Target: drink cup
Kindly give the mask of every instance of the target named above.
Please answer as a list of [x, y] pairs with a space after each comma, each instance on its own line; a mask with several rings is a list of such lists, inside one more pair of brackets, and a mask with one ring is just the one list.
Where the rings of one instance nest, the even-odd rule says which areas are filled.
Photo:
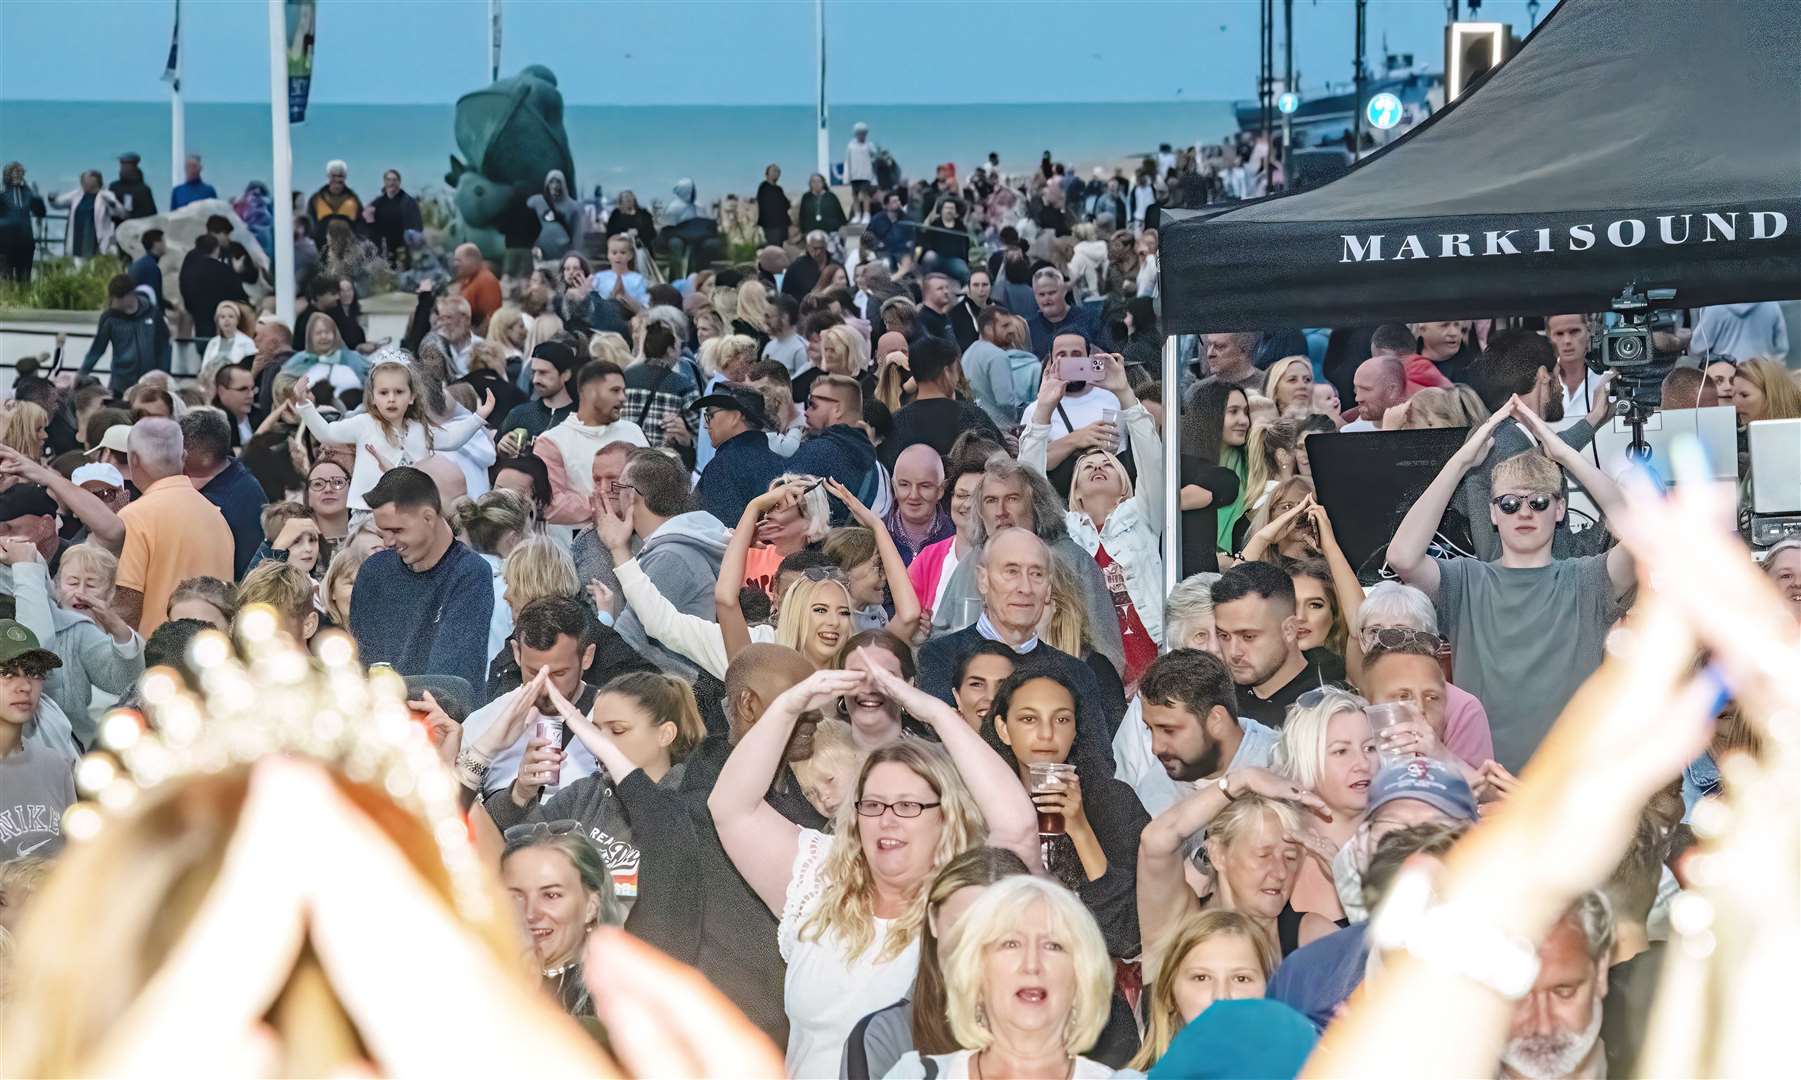
[[1120, 424], [1120, 414], [1118, 410], [1109, 408], [1102, 411], [1101, 422], [1111, 427], [1114, 433], [1114, 444], [1111, 449], [1116, 454], [1122, 452], [1124, 448], [1125, 438], [1123, 429]]
[[547, 740], [551, 745], [561, 749], [564, 724], [560, 716], [541, 716], [536, 720], [535, 731], [535, 738]]
[[1388, 749], [1388, 740], [1386, 733], [1398, 725], [1420, 719], [1420, 715], [1410, 702], [1386, 702], [1372, 704], [1366, 707], [1365, 711], [1371, 725], [1372, 732], [1376, 738], [1381, 759], [1384, 765], [1397, 763], [1412, 755], [1398, 754]]
[[[1028, 772], [1030, 779], [1029, 790], [1032, 795], [1058, 792], [1066, 786], [1077, 782], [1075, 766], [1064, 763], [1046, 763], [1029, 764]], [[1063, 813], [1048, 811], [1040, 807], [1038, 811], [1039, 834], [1044, 835], [1057, 835], [1066, 832], [1066, 824]]]

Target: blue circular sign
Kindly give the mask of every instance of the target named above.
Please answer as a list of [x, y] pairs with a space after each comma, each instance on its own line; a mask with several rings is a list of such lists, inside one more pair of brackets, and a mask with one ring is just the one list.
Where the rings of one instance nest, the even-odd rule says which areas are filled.
[[1277, 107], [1280, 113], [1286, 115], [1293, 114], [1298, 108], [1300, 101], [1298, 94], [1291, 91], [1281, 94], [1277, 100]]
[[1378, 130], [1388, 130], [1394, 128], [1401, 120], [1403, 113], [1403, 106], [1397, 96], [1388, 92], [1382, 92], [1371, 97], [1366, 106], [1366, 116], [1370, 124]]

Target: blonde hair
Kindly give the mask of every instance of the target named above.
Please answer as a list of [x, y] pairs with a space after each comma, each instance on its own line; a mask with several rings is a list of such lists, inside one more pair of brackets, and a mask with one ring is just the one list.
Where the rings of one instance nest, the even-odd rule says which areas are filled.
[[1477, 393], [1469, 386], [1458, 384], [1448, 388], [1430, 387], [1418, 391], [1407, 403], [1404, 414], [1403, 428], [1410, 429], [1477, 427], [1488, 418], [1489, 412]]
[[911, 377], [910, 373], [900, 365], [895, 363], [881, 363], [873, 396], [892, 414], [898, 412], [904, 403], [906, 380]]
[[[224, 300], [215, 305], [214, 318], [216, 325], [218, 313], [228, 308], [232, 309], [237, 317], [237, 333], [247, 337], [251, 336], [256, 327], [256, 316], [245, 302], [233, 300]], [[211, 385], [210, 380], [202, 380], [210, 397]]]
[[771, 313], [771, 307], [767, 290], [760, 280], [751, 278], [741, 282], [737, 290], [737, 302], [736, 319], [750, 325], [760, 333], [767, 334]]
[[1742, 378], [1760, 391], [1764, 397], [1763, 415], [1751, 419], [1762, 420], [1801, 418], [1801, 391], [1782, 362], [1762, 357], [1744, 361], [1737, 366], [1733, 378]]
[[589, 342], [588, 351], [591, 359], [608, 361], [614, 363], [623, 369], [632, 363], [633, 357], [631, 349], [624, 337], [615, 332], [601, 332], [593, 335]]
[[494, 488], [477, 499], [459, 503], [453, 515], [457, 532], [465, 537], [472, 548], [481, 554], [500, 555], [500, 545], [510, 534], [522, 535], [530, 530], [534, 516], [534, 508], [525, 496], [511, 489]]
[[[1253, 424], [1245, 444], [1246, 480], [1241, 499], [1247, 512], [1254, 511], [1264, 503], [1269, 483], [1287, 478], [1279, 475], [1278, 453], [1286, 452], [1290, 459], [1290, 468], [1294, 468], [1294, 454], [1300, 438], [1299, 424], [1294, 420], [1275, 419], [1263, 425]], [[1268, 400], [1251, 394], [1252, 401]]]
[[[755, 363], [757, 356], [757, 344], [754, 338], [741, 334], [733, 334], [714, 339], [708, 344], [715, 344], [717, 364], [714, 373], [724, 374], [739, 357], [743, 357], [746, 365]], [[748, 367], [744, 373], [748, 378]]]
[[1092, 639], [1090, 615], [1078, 583], [1060, 559], [1052, 558], [1049, 600], [1051, 612], [1048, 625], [1043, 636], [1044, 641], [1062, 652], [1079, 659], [1090, 651], [1089, 644]]
[[[19, 1076], [89, 1076], [102, 1061], [120, 1024], [169, 958], [192, 933], [236, 836], [255, 765], [238, 765], [172, 782], [140, 795], [134, 808], [59, 856], [57, 869], [40, 891], [19, 940], [15, 985], [30, 988], [33, 1008], [9, 1007], [4, 1020], [5, 1074]], [[328, 768], [329, 782], [401, 856], [454, 923], [505, 972], [520, 973], [518, 923], [514, 909], [487, 874], [482, 883], [492, 914], [473, 922], [455, 906], [451, 878], [429, 826], [374, 785], [359, 784]], [[277, 1075], [329, 1075], [370, 1057], [366, 1033], [360, 1032], [329, 972], [312, 946], [300, 948], [267, 1016], [283, 1058], [272, 1066]], [[73, 961], [70, 950], [105, 961], [107, 978], [95, 980], [93, 964]]]
[[[477, 341], [471, 349], [470, 364], [471, 370], [487, 370], [506, 378], [508, 374], [506, 370], [506, 353], [504, 347], [495, 339], [489, 338]], [[458, 386], [469, 385], [464, 383], [456, 383], [449, 389], [453, 391]]]
[[1134, 493], [1134, 485], [1121, 460], [1111, 451], [1098, 448], [1091, 448], [1073, 455], [1072, 460], [1074, 468], [1070, 484], [1067, 508], [1071, 511], [1086, 513], [1084, 499], [1078, 492], [1079, 470], [1082, 460], [1092, 455], [1099, 455], [1109, 462], [1118, 478], [1122, 488], [1121, 503], [1132, 498]]
[[810, 474], [783, 473], [770, 483], [768, 491], [792, 482], [800, 482], [815, 485], [802, 497], [801, 509], [808, 522], [806, 538], [809, 543], [817, 543], [823, 540], [830, 530], [830, 510], [824, 487], [819, 478]]
[[349, 608], [340, 608], [335, 599], [336, 587], [347, 576], [354, 580], [367, 556], [346, 546], [334, 555], [329, 564], [320, 586], [320, 593], [326, 615], [334, 626], [345, 627], [349, 625]]
[[600, 688], [601, 694], [614, 694], [633, 699], [652, 719], [653, 725], [672, 724], [676, 729], [674, 738], [667, 750], [671, 763], [680, 762], [705, 737], [706, 732], [692, 689], [685, 683], [671, 676], [655, 672], [635, 671], [615, 676]]
[[1280, 416], [1279, 410], [1273, 400], [1255, 391], [1246, 391], [1247, 411], [1251, 421], [1251, 431], [1253, 435], [1261, 427], [1275, 422]]
[[42, 460], [47, 440], [49, 419], [47, 412], [34, 402], [16, 400], [8, 403], [0, 423], [0, 442], [34, 462]]
[[58, 578], [65, 571], [74, 570], [78, 573], [92, 572], [106, 582], [103, 596], [97, 598], [110, 602], [115, 592], [118, 567], [117, 557], [96, 543], [86, 542], [70, 546], [64, 551], [59, 565]]
[[726, 327], [725, 322], [716, 309], [709, 305], [701, 305], [689, 314], [697, 336], [703, 328], [711, 329], [712, 337], [707, 340], [726, 336]]
[[1492, 490], [1498, 493], [1510, 489], [1561, 496], [1563, 490], [1561, 469], [1539, 449], [1532, 449], [1502, 460], [1493, 467], [1491, 474]]
[[[417, 422], [422, 428], [428, 451], [434, 446], [433, 428], [424, 411], [425, 388], [417, 366], [400, 359], [382, 359], [370, 365], [364, 381], [364, 400], [368, 414], [380, 428], [391, 446], [398, 447], [403, 445], [406, 422]], [[412, 397], [403, 415], [400, 427], [395, 429], [374, 407], [374, 383], [378, 376], [398, 371], [403, 374]]]
[[[816, 787], [826, 772], [835, 770], [842, 775], [855, 775], [861, 767], [862, 752], [855, 744], [849, 722], [834, 718], [823, 718], [815, 727], [812, 754], [807, 758], [790, 765], [805, 794], [807, 789]], [[821, 814], [827, 813], [809, 794], [808, 799]]]
[[1194, 949], [1215, 937], [1234, 936], [1250, 943], [1266, 983], [1280, 959], [1273, 944], [1246, 915], [1235, 911], [1212, 910], [1189, 914], [1176, 923], [1159, 945], [1153, 949], [1146, 971], [1152, 980], [1144, 1007], [1145, 1023], [1141, 1050], [1127, 1065], [1132, 1070], [1148, 1071], [1167, 1051], [1175, 1036], [1185, 1025], [1175, 999], [1176, 981], [1184, 958]]
[[[980, 811], [947, 753], [938, 745], [917, 739], [905, 739], [872, 752], [863, 762], [852, 797], [839, 807], [829, 848], [821, 872], [825, 890], [798, 930], [801, 940], [820, 942], [832, 936], [842, 945], [846, 961], [854, 963], [875, 944], [874, 881], [861, 844], [862, 820], [855, 810], [874, 768], [889, 762], [906, 767], [927, 784], [938, 799], [942, 825], [932, 859], [931, 876], [959, 853], [985, 843], [988, 830]], [[900, 956], [918, 936], [923, 926], [930, 874], [910, 897], [907, 910], [890, 924], [875, 958], [879, 964]]]
[[[1308, 357], [1297, 355], [1280, 358], [1269, 368], [1264, 382], [1263, 395], [1276, 404], [1279, 412], [1283, 407], [1278, 395], [1281, 382], [1290, 367], [1298, 365], [1303, 367], [1307, 370], [1310, 388], [1313, 381], [1311, 361]], [[1306, 403], [1308, 413], [1312, 411], [1310, 395]]]
[[1340, 713], [1362, 711], [1369, 703], [1358, 695], [1333, 687], [1324, 687], [1320, 692], [1320, 697], [1311, 707], [1295, 703], [1290, 706], [1272, 755], [1271, 769], [1307, 790], [1315, 790], [1323, 777], [1330, 721]]
[[956, 944], [943, 961], [947, 994], [946, 1011], [952, 1032], [961, 1047], [979, 1053], [994, 1045], [995, 1039], [982, 1006], [985, 961], [991, 948], [1015, 930], [1026, 911], [1037, 903], [1045, 906], [1053, 931], [1070, 956], [1075, 972], [1075, 992], [1063, 1033], [1063, 1049], [1073, 1058], [1092, 1048], [1110, 1017], [1115, 972], [1103, 937], [1090, 912], [1074, 894], [1050, 878], [1027, 875], [1006, 878], [988, 887], [959, 920]]
[[509, 304], [496, 309], [489, 318], [488, 332], [484, 337], [484, 341], [491, 341], [504, 350], [511, 350], [516, 347], [511, 344], [509, 332], [516, 327], [525, 328], [526, 324], [525, 316], [519, 308]]
[[272, 608], [284, 618], [301, 623], [314, 608], [315, 587], [309, 575], [297, 567], [284, 562], [266, 561], [252, 569], [238, 586], [238, 600], [241, 611], [254, 604], [263, 604]]
[[1217, 869], [1218, 861], [1214, 857], [1212, 848], [1217, 844], [1221, 852], [1232, 846], [1267, 815], [1273, 816], [1286, 834], [1293, 834], [1300, 829], [1300, 818], [1293, 806], [1288, 803], [1248, 792], [1230, 801], [1224, 810], [1209, 823], [1204, 832], [1204, 847], [1207, 851], [1209, 860]]
[[312, 519], [312, 511], [302, 503], [293, 501], [285, 501], [268, 504], [263, 510], [260, 516], [260, 523], [265, 540], [271, 544], [277, 539], [282, 529], [289, 521], [297, 519]]
[[564, 323], [557, 315], [548, 311], [533, 318], [528, 325], [527, 342], [524, 352], [525, 357], [531, 357], [537, 346], [553, 339], [564, 330]]
[[[822, 370], [836, 374], [859, 376], [869, 365], [869, 345], [862, 335], [849, 326], [839, 325], [826, 328], [820, 332], [820, 357]], [[843, 353], [845, 370], [840, 372], [833, 372], [828, 351], [834, 347]]]
[[797, 578], [781, 599], [775, 623], [777, 643], [788, 647], [811, 659], [804, 643], [811, 637], [808, 613], [819, 591], [833, 589], [843, 596], [847, 607], [854, 612], [856, 606], [846, 583], [837, 576], [820, 580], [803, 577]]
[[533, 536], [522, 541], [507, 555], [503, 563], [502, 574], [506, 591], [506, 602], [515, 613], [521, 611], [532, 602], [548, 597], [578, 597], [582, 590], [572, 557], [550, 538], [543, 536]]
[[[1268, 493], [1249, 516], [1249, 534], [1253, 535], [1267, 524], [1272, 517], [1277, 516], [1275, 507], [1285, 501], [1290, 494], [1297, 492], [1303, 495], [1315, 494], [1315, 485], [1307, 478], [1298, 474], [1275, 483], [1274, 487], [1265, 486]], [[1265, 551], [1265, 561], [1274, 561], [1278, 554], [1273, 545]]]

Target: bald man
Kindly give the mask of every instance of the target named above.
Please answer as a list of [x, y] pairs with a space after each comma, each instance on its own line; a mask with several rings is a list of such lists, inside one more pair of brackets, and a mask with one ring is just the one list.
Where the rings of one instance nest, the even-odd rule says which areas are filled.
[[920, 443], [908, 447], [899, 454], [893, 466], [892, 477], [894, 506], [883, 520], [905, 563], [910, 564], [921, 549], [953, 536], [955, 530], [954, 522], [944, 506], [945, 472], [942, 458], [931, 445]]
[[461, 466], [452, 458], [443, 454], [431, 454], [414, 463], [415, 467], [432, 479], [438, 490], [441, 504], [447, 517], [454, 518], [456, 504], [468, 496], [467, 480]]
[[[631, 928], [652, 945], [699, 969], [778, 1045], [786, 1045], [788, 1023], [783, 1008], [784, 965], [776, 942], [776, 918], [738, 875], [719, 843], [706, 802], [731, 747], [758, 721], [773, 700], [814, 672], [814, 666], [793, 649], [773, 644], [751, 644], [739, 652], [728, 667], [724, 678], [730, 735], [709, 735], [670, 775], [680, 770], [680, 808], [671, 812], [660, 806], [644, 828], [633, 806], [633, 837], [643, 853], [645, 901], [672, 909], [648, 928], [655, 937]], [[765, 798], [772, 807], [802, 828], [825, 829], [825, 821], [804, 797], [790, 770], [785, 767]], [[814, 725], [798, 723], [788, 748], [789, 763], [811, 756]], [[670, 884], [653, 894], [651, 890], [663, 882]], [[667, 776], [659, 791], [671, 783]]]
[[1386, 410], [1406, 401], [1406, 367], [1402, 360], [1391, 355], [1373, 356], [1359, 366], [1355, 373], [1353, 385], [1356, 396], [1358, 419], [1344, 426], [1343, 431], [1370, 431], [1380, 429], [1381, 421]]
[[453, 254], [454, 286], [458, 294], [470, 304], [473, 329], [478, 334], [485, 334], [489, 318], [502, 304], [502, 295], [499, 281], [487, 267], [480, 250], [474, 244], [467, 243], [457, 246]]

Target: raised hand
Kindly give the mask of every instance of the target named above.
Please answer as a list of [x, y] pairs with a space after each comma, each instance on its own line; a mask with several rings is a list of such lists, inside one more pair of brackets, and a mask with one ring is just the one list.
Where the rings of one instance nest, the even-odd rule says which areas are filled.
[[824, 669], [815, 672], [806, 679], [783, 693], [771, 707], [781, 704], [795, 716], [830, 706], [841, 696], [852, 693], [862, 688], [865, 680], [864, 673], [831, 669]]
[[478, 405], [475, 411], [477, 415], [485, 420], [491, 415], [497, 404], [493, 391], [489, 390], [484, 393], [483, 399]]
[[839, 481], [829, 478], [825, 481], [828, 493], [837, 498], [847, 506], [853, 519], [862, 526], [873, 529], [885, 527], [879, 518]]
[[555, 782], [559, 778], [565, 752], [549, 738], [533, 736], [528, 742], [511, 790], [511, 796], [516, 806], [525, 807], [536, 799], [545, 786]]
[[1286, 778], [1266, 769], [1254, 767], [1231, 770], [1226, 775], [1228, 797], [1236, 798], [1248, 792], [1268, 798], [1292, 802], [1311, 810], [1325, 820], [1333, 820], [1332, 812], [1318, 796]]

